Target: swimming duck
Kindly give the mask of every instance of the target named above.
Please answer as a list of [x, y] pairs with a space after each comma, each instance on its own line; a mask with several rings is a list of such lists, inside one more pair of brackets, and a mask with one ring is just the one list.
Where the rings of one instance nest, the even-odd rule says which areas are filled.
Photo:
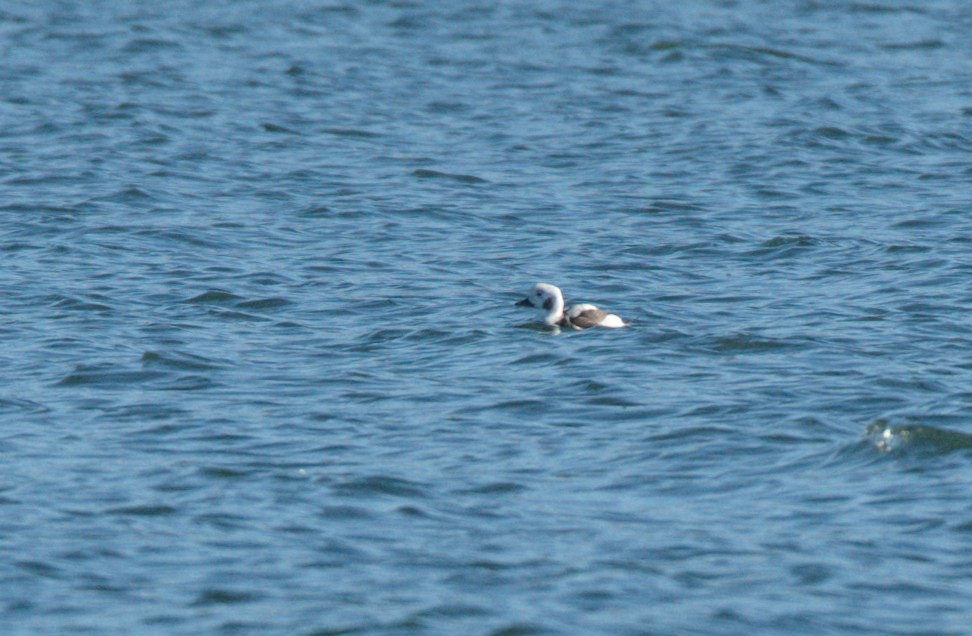
[[597, 326], [608, 328], [620, 328], [628, 325], [619, 316], [605, 312], [590, 304], [579, 304], [566, 308], [562, 292], [558, 287], [545, 283], [537, 283], [526, 297], [515, 305], [535, 308], [543, 313], [543, 323], [549, 326], [568, 327], [579, 330]]

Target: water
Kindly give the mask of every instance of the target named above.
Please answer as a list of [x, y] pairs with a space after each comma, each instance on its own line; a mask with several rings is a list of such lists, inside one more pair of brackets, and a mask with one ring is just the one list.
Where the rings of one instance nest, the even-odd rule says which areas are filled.
[[[968, 634], [972, 588], [972, 324], [969, 320], [972, 229], [972, 9], [961, 1], [600, 3], [332, 2], [90, 2], [7, 3], [0, 10], [0, 454], [0, 625], [4, 634], [67, 633], [254, 634]], [[552, 334], [513, 304], [538, 280], [559, 284], [572, 300], [594, 302], [634, 322], [629, 329]]]

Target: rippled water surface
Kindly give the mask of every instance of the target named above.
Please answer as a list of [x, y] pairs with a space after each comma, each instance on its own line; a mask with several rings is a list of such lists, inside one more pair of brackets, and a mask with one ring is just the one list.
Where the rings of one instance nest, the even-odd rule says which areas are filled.
[[[0, 6], [0, 630], [5, 634], [91, 633], [238, 634], [967, 634], [972, 623], [972, 127], [972, 5], [958, 0], [643, 2], [138, 2], [65, 0]], [[633, 322], [628, 329], [553, 333], [513, 304], [537, 281], [556, 283], [575, 301], [595, 302]]]

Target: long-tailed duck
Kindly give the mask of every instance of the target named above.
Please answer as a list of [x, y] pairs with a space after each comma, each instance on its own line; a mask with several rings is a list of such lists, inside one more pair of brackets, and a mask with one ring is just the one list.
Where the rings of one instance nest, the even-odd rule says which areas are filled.
[[578, 330], [594, 327], [618, 328], [628, 326], [619, 316], [605, 312], [590, 304], [577, 304], [565, 309], [565, 304], [562, 292], [559, 288], [553, 285], [544, 283], [537, 283], [527, 297], [515, 304], [519, 306], [532, 307], [541, 311], [544, 315], [543, 322], [549, 326], [568, 327]]

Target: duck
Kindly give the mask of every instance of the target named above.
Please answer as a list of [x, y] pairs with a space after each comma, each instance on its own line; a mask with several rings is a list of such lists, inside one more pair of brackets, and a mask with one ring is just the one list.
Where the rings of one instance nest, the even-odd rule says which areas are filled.
[[593, 305], [584, 303], [566, 307], [562, 291], [557, 286], [546, 283], [536, 283], [527, 297], [516, 303], [516, 306], [530, 307], [542, 311], [544, 324], [553, 327], [567, 327], [577, 330], [581, 330], [593, 327], [618, 328], [629, 326], [618, 316], [604, 311]]

